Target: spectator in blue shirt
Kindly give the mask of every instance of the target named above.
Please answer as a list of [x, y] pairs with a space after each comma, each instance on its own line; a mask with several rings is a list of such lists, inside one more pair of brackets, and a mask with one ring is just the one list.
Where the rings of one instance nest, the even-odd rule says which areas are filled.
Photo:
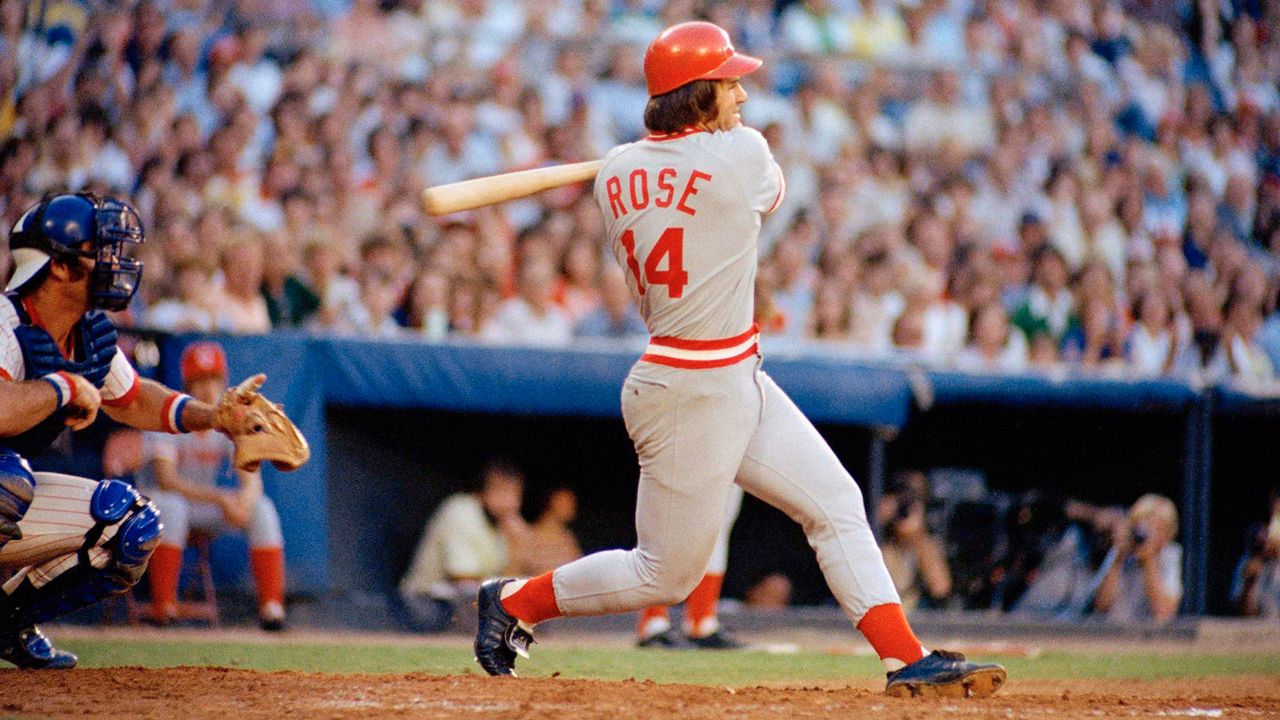
[[601, 281], [602, 304], [582, 318], [575, 329], [575, 336], [580, 337], [614, 338], [646, 337], [648, 332], [632, 300], [622, 270], [615, 266], [609, 266], [603, 272]]

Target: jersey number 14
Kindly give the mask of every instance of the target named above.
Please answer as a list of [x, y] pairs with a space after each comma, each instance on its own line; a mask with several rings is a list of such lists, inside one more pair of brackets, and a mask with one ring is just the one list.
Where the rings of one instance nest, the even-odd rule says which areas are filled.
[[[668, 298], [677, 299], [682, 297], [684, 287], [688, 284], [688, 274], [683, 267], [683, 227], [669, 227], [661, 234], [644, 262], [644, 274], [642, 279], [640, 267], [635, 251], [635, 236], [633, 230], [629, 229], [622, 234], [620, 241], [627, 253], [626, 263], [636, 280], [639, 294], [644, 295], [646, 291], [646, 285], [667, 285]], [[658, 268], [666, 257], [666, 269]]]

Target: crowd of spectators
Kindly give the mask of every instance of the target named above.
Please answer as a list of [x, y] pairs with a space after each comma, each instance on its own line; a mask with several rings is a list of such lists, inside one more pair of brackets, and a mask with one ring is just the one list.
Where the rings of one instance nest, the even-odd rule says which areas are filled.
[[422, 187], [500, 171], [600, 157], [610, 146], [643, 136], [643, 48], [667, 24], [703, 16], [727, 28], [741, 50], [766, 58], [764, 69], [746, 78], [745, 122], [764, 131], [788, 179], [788, 199], [763, 229], [756, 309], [764, 332], [850, 355], [902, 357], [975, 371], [1072, 370], [1264, 383], [1280, 368], [1280, 316], [1276, 308], [1280, 246], [1280, 3], [1264, 0], [669, 0], [144, 0], [127, 3], [0, 0], [0, 212], [6, 226], [48, 189], [86, 187], [127, 197], [138, 206], [148, 230], [144, 289], [121, 322], [164, 329], [263, 333], [281, 327], [385, 337], [474, 337], [485, 341], [565, 345], [582, 336], [643, 336], [588, 189], [573, 186], [532, 199], [439, 219], [427, 217], [416, 200]]

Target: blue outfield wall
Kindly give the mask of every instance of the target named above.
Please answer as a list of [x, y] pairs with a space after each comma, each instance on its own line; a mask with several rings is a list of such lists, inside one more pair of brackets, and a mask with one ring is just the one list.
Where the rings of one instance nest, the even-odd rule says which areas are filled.
[[[511, 348], [458, 342], [376, 341], [281, 332], [270, 336], [218, 336], [227, 349], [233, 381], [259, 371], [269, 375], [262, 392], [282, 403], [311, 443], [313, 461], [293, 474], [266, 469], [263, 481], [282, 514], [292, 590], [310, 593], [330, 590], [325, 405], [330, 404], [360, 407], [409, 408], [526, 416], [620, 418], [620, 385], [643, 347], [582, 343], [571, 349]], [[895, 430], [907, 425], [913, 413], [940, 405], [982, 404], [1000, 406], [1161, 414], [1186, 418], [1185, 446], [1167, 450], [1184, 454], [1183, 505], [1189, 612], [1202, 611], [1208, 524], [1212, 419], [1226, 416], [1280, 417], [1280, 402], [1216, 388], [1201, 391], [1179, 381], [979, 375], [925, 370], [901, 363], [876, 362], [809, 351], [784, 343], [764, 342], [765, 368], [815, 423]], [[160, 378], [172, 387], [179, 384], [177, 361], [183, 346], [198, 337], [180, 336], [163, 339]]]

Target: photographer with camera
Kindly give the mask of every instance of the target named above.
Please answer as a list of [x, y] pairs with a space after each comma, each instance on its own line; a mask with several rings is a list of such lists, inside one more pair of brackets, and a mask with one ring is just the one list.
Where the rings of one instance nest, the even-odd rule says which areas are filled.
[[929, 533], [925, 520], [925, 511], [930, 492], [928, 481], [923, 472], [913, 470], [899, 473], [891, 480], [878, 506], [877, 519], [881, 532], [881, 548], [887, 568], [901, 598], [904, 610], [910, 611], [923, 602], [926, 607], [939, 607], [946, 603], [952, 591], [952, 579], [944, 546], [940, 540]]
[[1180, 545], [1174, 542], [1178, 527], [1178, 515], [1174, 503], [1167, 497], [1150, 493], [1139, 498], [1130, 509], [1124, 522], [1118, 524], [1113, 535], [1112, 548], [1100, 568], [1098, 585], [1094, 598], [1094, 611], [1116, 621], [1150, 620], [1159, 623], [1167, 622], [1176, 614], [1181, 597], [1182, 550]]
[[1246, 535], [1245, 551], [1237, 565], [1232, 585], [1232, 603], [1238, 613], [1245, 616], [1262, 617], [1273, 619], [1280, 618], [1280, 487], [1273, 487], [1269, 493], [1269, 504], [1270, 514], [1268, 523], [1252, 525]]

